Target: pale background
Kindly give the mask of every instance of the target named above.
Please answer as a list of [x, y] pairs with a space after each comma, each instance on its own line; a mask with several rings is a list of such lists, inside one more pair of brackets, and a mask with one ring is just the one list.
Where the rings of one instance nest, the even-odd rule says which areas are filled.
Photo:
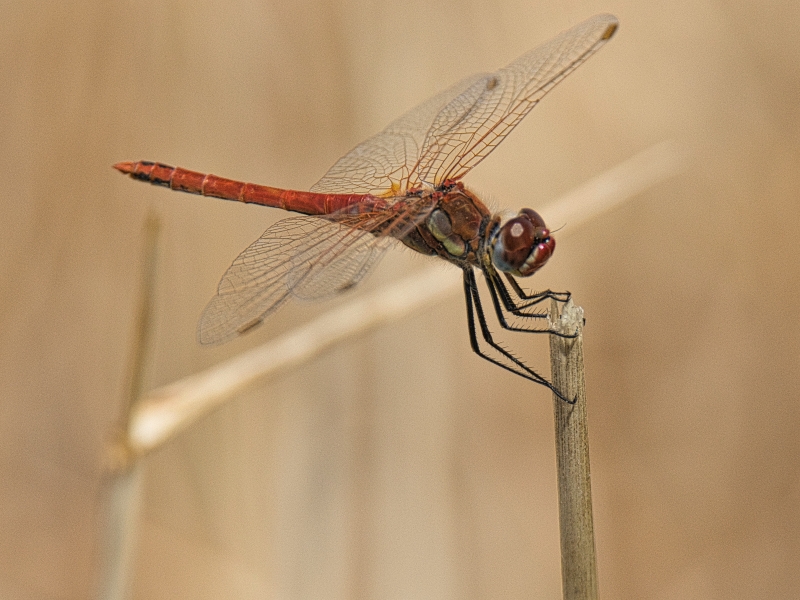
[[[143, 221], [155, 209], [163, 222], [155, 336], [146, 387], [168, 383], [270, 339], [336, 304], [293, 304], [243, 340], [210, 351], [195, 344], [195, 321], [228, 263], [282, 214], [278, 211], [177, 194], [124, 179], [109, 167], [118, 160], [153, 159], [265, 184], [308, 189], [341, 154], [413, 105], [465, 75], [495, 68], [595, 13], [612, 12], [622, 21], [618, 35], [556, 90], [467, 181], [498, 207], [540, 206], [660, 140], [675, 139], [693, 154], [685, 172], [561, 239], [555, 257], [531, 285], [571, 290], [588, 314], [585, 347], [601, 596], [608, 598], [800, 598], [800, 323], [799, 213], [800, 171], [800, 4], [787, 2], [481, 1], [455, 0], [421, 2], [201, 0], [57, 1], [3, 3], [0, 25], [0, 168], [3, 220], [0, 251], [0, 598], [78, 599], [92, 594], [98, 547], [101, 450], [120, 412], [132, 337]], [[469, 349], [463, 300], [456, 294], [428, 310], [348, 342], [225, 407], [148, 459], [133, 583], [134, 598], [336, 599], [557, 598], [560, 588], [551, 398], [548, 392], [481, 361]], [[355, 295], [429, 264], [407, 251], [393, 253]], [[546, 372], [546, 339], [506, 338]], [[442, 278], [459, 278], [457, 270], [442, 268]]]

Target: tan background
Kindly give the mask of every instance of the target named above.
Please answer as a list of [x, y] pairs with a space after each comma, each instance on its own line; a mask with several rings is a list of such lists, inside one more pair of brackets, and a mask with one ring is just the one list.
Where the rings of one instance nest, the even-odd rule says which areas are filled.
[[[280, 212], [181, 195], [125, 180], [109, 168], [117, 160], [148, 158], [277, 186], [308, 188], [343, 153], [406, 109], [466, 74], [496, 68], [595, 12], [614, 12], [622, 22], [617, 38], [550, 95], [492, 156], [467, 181], [500, 207], [539, 206], [660, 140], [674, 138], [693, 153], [687, 171], [561, 240], [556, 256], [532, 286], [571, 289], [587, 311], [586, 356], [601, 594], [607, 598], [800, 598], [800, 470], [798, 196], [800, 189], [800, 8], [796, 3], [475, 1], [391, 2], [129, 0], [112, 2], [5, 2], [0, 21], [0, 156], [3, 221], [0, 256], [0, 598], [85, 599], [93, 588], [101, 480], [97, 457], [120, 410], [130, 346], [144, 216], [153, 208], [163, 220], [156, 327], [147, 387], [165, 384], [274, 337], [336, 304], [292, 304], [243, 340], [210, 351], [195, 344], [195, 321], [228, 263], [277, 218]], [[134, 598], [556, 598], [560, 588], [550, 394], [480, 360], [469, 352], [463, 299], [456, 295], [428, 310], [347, 343], [219, 411], [148, 460], [133, 589]], [[370, 290], [428, 263], [408, 252], [396, 252], [363, 287]], [[546, 370], [546, 339], [510, 338], [509, 342]]]

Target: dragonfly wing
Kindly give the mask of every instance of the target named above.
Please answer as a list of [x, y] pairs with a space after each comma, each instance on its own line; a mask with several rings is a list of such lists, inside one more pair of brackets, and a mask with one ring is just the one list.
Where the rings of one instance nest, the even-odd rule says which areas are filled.
[[369, 213], [353, 214], [347, 209], [326, 217], [335, 223], [330, 224], [340, 228], [339, 233], [328, 237], [320, 242], [315, 249], [316, 256], [313, 261], [301, 254], [295, 255], [295, 265], [290, 271], [287, 282], [293, 296], [303, 299], [321, 299], [351, 288], [361, 281], [382, 256], [385, 250], [397, 240], [401, 240], [414, 228], [426, 219], [437, 203], [429, 197], [410, 197], [395, 200], [391, 209]]
[[443, 107], [433, 120], [422, 147], [418, 165], [419, 179], [438, 185], [448, 179], [458, 180], [488, 155], [548, 92], [585, 61], [609, 40], [618, 26], [615, 16], [605, 14], [596, 16], [562, 33], [550, 41], [527, 53], [496, 73], [482, 77]]
[[376, 237], [359, 230], [350, 229], [330, 222], [328, 227], [335, 227], [340, 230], [339, 234], [330, 236], [320, 245], [318, 259], [311, 261], [301, 255], [297, 255], [293, 261], [294, 265], [287, 279], [287, 283], [293, 297], [304, 300], [318, 300], [330, 297], [353, 287], [362, 280], [383, 255], [385, 251], [393, 242], [392, 238]]
[[274, 224], [255, 242], [239, 255], [225, 273], [219, 284], [217, 293], [205, 308], [198, 326], [198, 338], [202, 344], [218, 344], [229, 340], [259, 325], [267, 315], [274, 311], [292, 296], [304, 298], [322, 298], [350, 288], [362, 279], [379, 258], [389, 243], [389, 239], [372, 235], [366, 229], [354, 229], [346, 224], [328, 221], [320, 218], [303, 216], [284, 219]]
[[326, 174], [310, 190], [314, 192], [335, 193], [358, 193], [382, 196], [388, 194], [403, 196], [407, 190], [421, 185], [416, 168], [422, 148], [431, 125], [444, 106], [485, 76], [477, 75], [465, 79], [416, 107], [393, 122], [381, 132], [364, 141], [336, 162]]
[[198, 338], [202, 344], [218, 344], [229, 340], [253, 328], [291, 297], [313, 300], [325, 298], [352, 288], [363, 279], [395, 239], [401, 239], [428, 216], [434, 205], [429, 197], [398, 198], [390, 210], [357, 212], [351, 207], [325, 217], [303, 216], [288, 218], [275, 223], [255, 242], [239, 255], [223, 276], [216, 295], [205, 308], [198, 326]]

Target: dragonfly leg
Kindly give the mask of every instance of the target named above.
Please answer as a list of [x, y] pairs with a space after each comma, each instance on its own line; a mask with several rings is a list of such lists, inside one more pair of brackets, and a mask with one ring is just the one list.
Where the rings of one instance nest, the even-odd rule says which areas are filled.
[[[571, 296], [571, 292], [554, 292], [548, 289], [542, 292], [536, 292], [529, 294], [523, 290], [515, 278], [510, 273], [504, 273], [505, 276], [515, 293], [521, 300], [530, 302], [525, 304], [525, 306], [530, 306], [549, 298], [554, 299], [559, 302], [567, 302]], [[497, 275], [496, 270], [494, 275]]]
[[[569, 299], [569, 292], [553, 292], [549, 290], [531, 295], [526, 295], [526, 300], [531, 301], [519, 305], [515, 303], [504, 283], [496, 271], [484, 271], [485, 280], [489, 289], [496, 315], [501, 326], [506, 330], [536, 333], [546, 333], [565, 338], [575, 338], [577, 333], [567, 334], [548, 328], [537, 328], [529, 326], [519, 326], [510, 324], [506, 317], [506, 311], [516, 317], [528, 319], [546, 319], [548, 315], [544, 312], [525, 312], [531, 307], [536, 305], [549, 298], [564, 302]], [[520, 297], [525, 295], [515, 280], [509, 277], [509, 281], [513, 282], [514, 291]]]
[[[467, 308], [468, 324], [471, 347], [476, 354], [488, 361], [517, 375], [546, 387], [565, 403], [572, 404], [576, 403], [576, 398], [568, 399], [544, 377], [540, 375], [518, 358], [494, 341], [485, 317], [475, 276], [471, 268], [463, 269], [464, 277], [464, 290]], [[496, 352], [503, 357], [503, 361], [492, 357], [481, 348], [476, 329], [476, 317], [483, 341]]]

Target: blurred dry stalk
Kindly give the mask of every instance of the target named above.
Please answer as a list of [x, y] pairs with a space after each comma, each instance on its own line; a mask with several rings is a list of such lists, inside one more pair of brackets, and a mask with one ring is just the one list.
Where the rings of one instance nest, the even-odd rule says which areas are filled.
[[144, 369], [146, 353], [150, 342], [152, 310], [156, 285], [158, 242], [160, 230], [160, 222], [154, 214], [149, 214], [144, 225], [145, 236], [142, 251], [141, 276], [130, 358], [127, 393], [118, 425], [118, 431], [114, 433], [114, 443], [105, 457], [106, 467], [110, 470], [118, 470], [126, 467], [128, 463], [128, 432], [131, 426], [131, 416], [141, 396], [144, 378]]
[[553, 385], [569, 398], [575, 398], [575, 404], [568, 404], [554, 395], [554, 414], [555, 418], [562, 573], [562, 592], [564, 600], [597, 600], [598, 586], [592, 508], [583, 349], [583, 309], [573, 304], [570, 299], [559, 315], [557, 302], [551, 301], [550, 325], [554, 330], [567, 334], [577, 333], [577, 338], [571, 339], [550, 335], [550, 354]]
[[152, 311], [156, 286], [157, 262], [160, 222], [154, 214], [149, 214], [144, 225], [145, 237], [142, 251], [141, 278], [130, 358], [127, 395], [117, 428], [113, 433], [113, 440], [104, 457], [106, 471], [110, 477], [105, 493], [105, 524], [100, 530], [102, 552], [99, 556], [101, 563], [98, 574], [97, 591], [98, 597], [107, 600], [126, 598], [129, 585], [130, 566], [134, 550], [141, 494], [141, 466], [130, 455], [127, 432], [130, 428], [132, 412], [140, 396], [143, 385], [147, 351], [150, 345]]
[[[441, 278], [441, 267], [437, 265], [377, 291], [356, 299], [274, 340], [211, 368], [150, 392], [134, 405], [129, 418], [125, 448], [133, 459], [157, 448], [194, 422], [246, 389], [279, 372], [309, 360], [334, 344], [390, 321], [398, 319], [461, 290], [460, 278]], [[645, 150], [586, 183], [541, 211], [555, 227], [568, 222], [570, 226], [561, 236], [583, 223], [635, 196], [642, 191], [679, 172], [685, 162], [683, 151], [670, 141], [664, 141]]]

